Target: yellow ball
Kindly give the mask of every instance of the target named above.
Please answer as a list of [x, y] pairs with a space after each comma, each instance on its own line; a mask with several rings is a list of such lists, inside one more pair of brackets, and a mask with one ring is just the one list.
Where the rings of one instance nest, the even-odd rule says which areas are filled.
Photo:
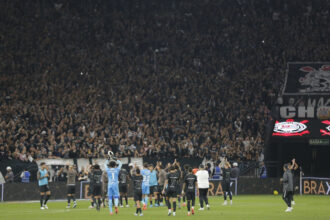
[[273, 194], [276, 195], [278, 195], [278, 191], [276, 190], [274, 190]]

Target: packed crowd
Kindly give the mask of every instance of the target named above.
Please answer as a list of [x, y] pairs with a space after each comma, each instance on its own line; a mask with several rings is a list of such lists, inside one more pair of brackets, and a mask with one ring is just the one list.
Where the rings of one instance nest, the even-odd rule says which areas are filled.
[[229, 160], [242, 161], [261, 161], [265, 135], [264, 128], [270, 117], [270, 110], [280, 89], [288, 61], [322, 61], [329, 58], [329, 1], [318, 1], [307, 5], [308, 0], [294, 1], [230, 1], [226, 0], [216, 1], [209, 0], [201, 1], [137, 1], [133, 0], [77, 2], [63, 1], [23, 1], [13, 0], [2, 3], [0, 25], [0, 60], [0, 158], [14, 158], [26, 161], [43, 158], [104, 158], [108, 150], [114, 151], [118, 157], [196, 157], [216, 160], [225, 155]]

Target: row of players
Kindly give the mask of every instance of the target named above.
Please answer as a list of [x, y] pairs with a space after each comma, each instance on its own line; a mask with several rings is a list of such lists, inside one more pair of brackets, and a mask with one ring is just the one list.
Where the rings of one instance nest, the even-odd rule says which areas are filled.
[[[139, 167], [135, 164], [132, 170], [129, 172], [122, 168], [122, 164], [120, 160], [109, 159], [106, 163], [106, 168], [103, 172], [99, 165], [95, 164], [90, 170], [88, 174], [90, 181], [89, 191], [88, 194], [92, 197], [91, 207], [96, 206], [96, 210], [100, 210], [101, 205], [105, 206], [107, 198], [110, 214], [113, 215], [113, 206], [117, 215], [119, 205], [123, 208], [123, 198], [125, 198], [126, 206], [128, 205], [127, 191], [129, 178], [133, 184], [134, 196], [134, 200], [136, 204], [136, 211], [135, 215], [142, 215], [142, 209], [146, 211], [149, 200], [151, 208], [153, 205], [153, 197], [155, 206], [163, 206], [164, 197], [168, 210], [168, 215], [176, 215], [177, 201], [180, 208], [181, 197], [183, 200], [183, 206], [187, 205], [188, 215], [194, 214], [195, 196], [199, 196], [200, 206], [200, 210], [204, 210], [204, 202], [208, 210], [210, 208], [208, 200], [209, 178], [209, 172], [205, 170], [204, 165], [200, 165], [198, 170], [185, 165], [183, 172], [177, 161], [165, 168], [164, 169], [160, 161], [155, 167], [151, 164], [144, 164], [143, 167]], [[38, 176], [40, 192], [40, 201], [41, 209], [48, 209], [47, 202], [51, 195], [48, 185], [48, 180], [49, 174], [45, 163], [41, 163], [41, 168], [39, 169]], [[71, 199], [73, 202], [73, 209], [77, 206], [75, 196], [75, 186], [78, 173], [72, 166], [68, 166], [60, 172], [65, 172], [67, 176], [67, 195], [68, 203], [67, 208], [70, 208]], [[224, 163], [222, 187], [224, 192], [224, 205], [227, 205], [227, 195], [229, 195], [230, 201], [232, 205], [232, 194], [230, 191], [230, 186], [231, 166], [229, 162]]]

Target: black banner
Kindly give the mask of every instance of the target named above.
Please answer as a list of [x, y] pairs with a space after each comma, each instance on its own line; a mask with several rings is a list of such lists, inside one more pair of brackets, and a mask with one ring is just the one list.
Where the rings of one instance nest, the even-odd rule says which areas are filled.
[[308, 177], [303, 177], [302, 180], [300, 193], [302, 194], [309, 195], [329, 195], [330, 193], [330, 178], [326, 178]]
[[323, 95], [330, 94], [330, 63], [309, 63], [288, 63], [288, 67], [285, 84], [284, 91], [283, 95]]

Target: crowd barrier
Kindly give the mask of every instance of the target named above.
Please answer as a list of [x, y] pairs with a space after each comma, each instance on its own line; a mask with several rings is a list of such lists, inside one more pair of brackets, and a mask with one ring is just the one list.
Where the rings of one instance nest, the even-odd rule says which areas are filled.
[[[279, 178], [269, 178], [265, 179], [251, 178], [242, 178], [244, 177], [236, 179], [238, 180], [233, 179], [231, 189], [234, 195], [253, 194], [273, 194], [273, 191], [276, 190], [281, 191], [282, 187], [281, 183]], [[5, 183], [1, 188], [1, 197], [3, 201], [20, 201], [35, 200], [39, 200], [39, 188], [36, 181], [29, 183]], [[51, 199], [66, 199], [66, 182], [50, 182], [49, 185], [52, 195]], [[89, 198], [87, 195], [89, 184], [88, 182], [78, 182], [76, 185], [76, 198], [85, 199]], [[210, 183], [209, 196], [219, 196], [223, 195], [221, 181], [217, 180], [211, 180]], [[129, 184], [129, 196], [132, 196], [132, 184]], [[296, 182], [295, 180], [295, 185], [299, 186], [299, 179], [298, 177]]]

